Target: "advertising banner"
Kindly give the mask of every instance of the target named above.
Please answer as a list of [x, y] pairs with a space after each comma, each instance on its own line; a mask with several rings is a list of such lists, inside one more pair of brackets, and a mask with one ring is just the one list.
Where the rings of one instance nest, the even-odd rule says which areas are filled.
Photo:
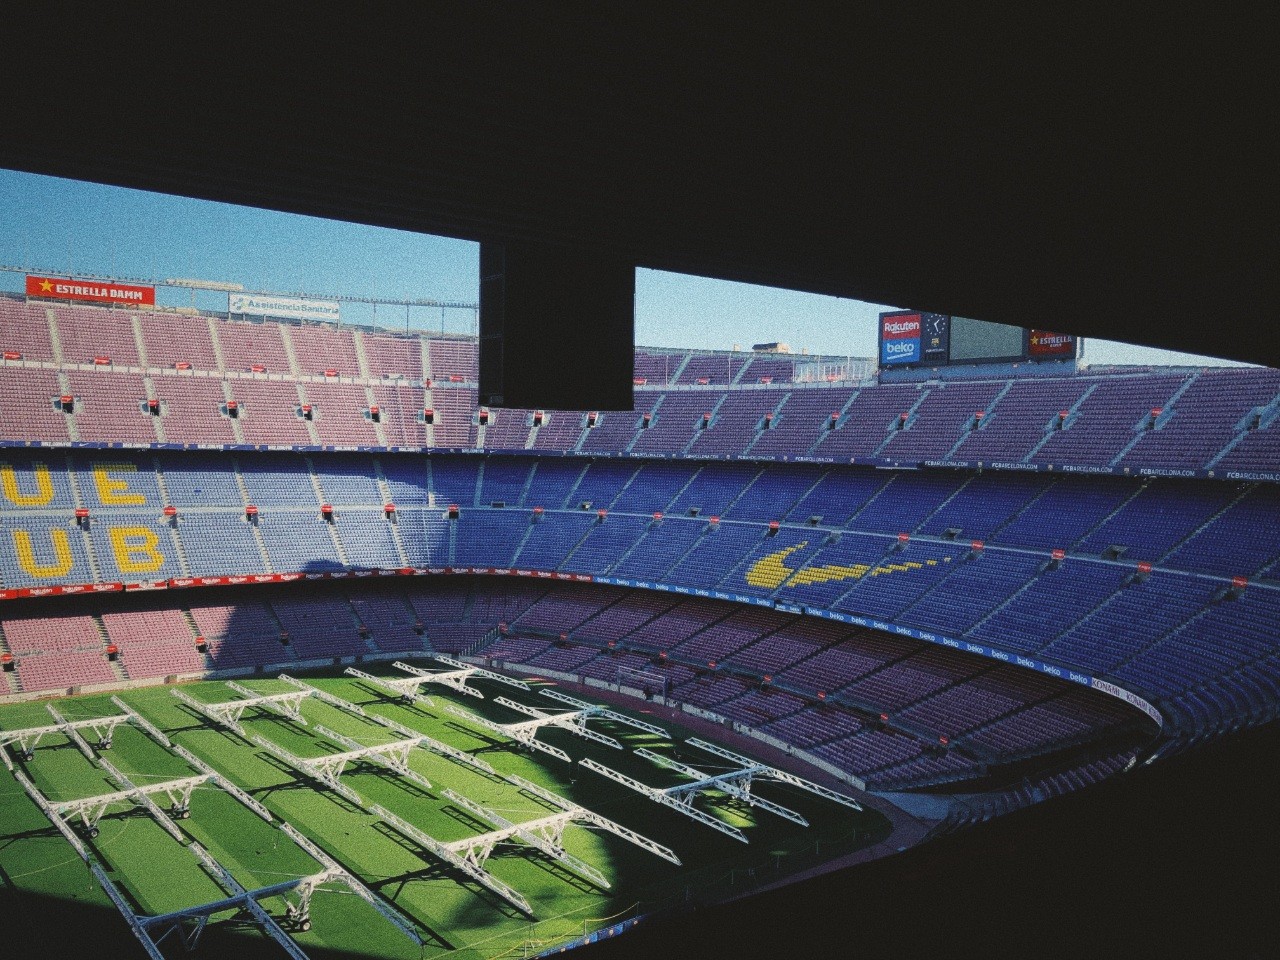
[[132, 306], [155, 306], [155, 287], [99, 281], [86, 281], [52, 278], [34, 275], [26, 275], [26, 292], [28, 296]]
[[898, 313], [880, 314], [881, 365], [890, 365], [919, 362], [921, 358], [921, 314], [916, 312], [906, 313]]
[[340, 321], [340, 304], [337, 302], [274, 296], [262, 296], [250, 294], [229, 294], [229, 312], [235, 314], [244, 314], [321, 321], [336, 322]]
[[106, 583], [57, 585], [12, 588], [0, 591], [0, 599], [20, 599], [33, 597], [62, 596], [89, 593], [119, 592], [125, 590], [125, 584], [116, 582]]
[[1033, 358], [1044, 358], [1049, 359], [1062, 358], [1067, 359], [1075, 357], [1077, 352], [1077, 338], [1073, 335], [1056, 333], [1032, 329], [1029, 334], [1028, 347], [1028, 355]]

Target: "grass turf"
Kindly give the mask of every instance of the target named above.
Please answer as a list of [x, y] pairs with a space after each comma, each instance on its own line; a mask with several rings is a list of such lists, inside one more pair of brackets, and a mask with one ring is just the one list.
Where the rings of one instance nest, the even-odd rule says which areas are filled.
[[[554, 711], [567, 708], [542, 697], [478, 679], [484, 701], [427, 686], [433, 704], [405, 705], [356, 679], [331, 674], [309, 678], [318, 687], [488, 761], [501, 776], [516, 774], [673, 849], [683, 862], [678, 867], [609, 833], [572, 824], [564, 831], [564, 849], [602, 871], [612, 886], [603, 890], [517, 839], [497, 846], [485, 869], [523, 895], [533, 907], [533, 918], [404, 837], [376, 817], [294, 770], [256, 745], [207, 721], [161, 687], [126, 691], [121, 698], [180, 744], [237, 783], [281, 819], [288, 821], [412, 921], [428, 943], [420, 949], [344, 887], [324, 888], [314, 896], [311, 930], [293, 935], [315, 957], [330, 952], [388, 958], [490, 958], [553, 948], [615, 919], [739, 893], [883, 839], [890, 827], [878, 813], [853, 811], [784, 784], [757, 783], [756, 792], [807, 817], [809, 828], [749, 808], [723, 793], [705, 794], [696, 805], [746, 833], [746, 846], [578, 765], [585, 756], [658, 788], [687, 780], [630, 751], [642, 745], [713, 773], [730, 769], [722, 759], [682, 744], [692, 734], [669, 721], [659, 723], [675, 736], [670, 741], [620, 724], [592, 720], [592, 727], [624, 743], [621, 751], [550, 728], [538, 736], [569, 754], [575, 762], [519, 751], [511, 741], [440, 708], [448, 701], [503, 724], [528, 718], [493, 701], [499, 695]], [[429, 791], [371, 764], [352, 763], [342, 775], [342, 783], [443, 843], [494, 829], [442, 795], [446, 787], [518, 823], [552, 812], [542, 801], [502, 779], [428, 751], [414, 749], [410, 766], [433, 784]], [[115, 807], [90, 846], [138, 913], [158, 913], [221, 899], [225, 894], [194, 857], [141, 811]], [[122, 925], [79, 858], [12, 778], [0, 776], [0, 881], [9, 892], [35, 893], [102, 908], [101, 923]], [[208, 850], [249, 890], [320, 870], [312, 857], [219, 788], [199, 786], [180, 830]], [[303, 703], [306, 726], [261, 710], [248, 710], [241, 725], [303, 758], [316, 757], [349, 749], [318, 734], [318, 725], [370, 745], [398, 738], [389, 729], [312, 698]], [[52, 800], [66, 800], [118, 789], [62, 735], [51, 735], [20, 768]], [[122, 724], [106, 757], [137, 784], [191, 775], [192, 767], [133, 727]], [[203, 949], [233, 949], [244, 955], [279, 955], [279, 948], [250, 925], [211, 924]], [[27, 703], [0, 707], [0, 729], [48, 724], [42, 705]], [[68, 719], [119, 712], [106, 696], [87, 696], [58, 703]], [[182, 688], [197, 699], [212, 703], [239, 698], [223, 683], [209, 680]], [[257, 693], [292, 690], [278, 680], [248, 681]], [[276, 917], [284, 916], [284, 901], [274, 897], [262, 903]]]

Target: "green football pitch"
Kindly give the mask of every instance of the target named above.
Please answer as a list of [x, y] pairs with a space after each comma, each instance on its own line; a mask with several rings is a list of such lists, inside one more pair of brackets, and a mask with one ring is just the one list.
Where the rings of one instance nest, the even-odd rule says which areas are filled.
[[[412, 924], [422, 943], [409, 939], [371, 905], [340, 884], [323, 885], [313, 896], [309, 930], [290, 929], [290, 935], [311, 957], [355, 955], [389, 958], [535, 956], [620, 921], [745, 893], [885, 839], [890, 824], [870, 807], [858, 812], [785, 783], [757, 780], [751, 792], [804, 816], [807, 828], [715, 790], [700, 795], [694, 806], [743, 831], [746, 845], [580, 765], [587, 757], [648, 785], [664, 789], [691, 779], [632, 751], [640, 746], [716, 775], [732, 770], [734, 763], [684, 742], [695, 734], [664, 715], [620, 709], [671, 732], [671, 740], [605, 719], [592, 719], [589, 727], [624, 744], [622, 750], [546, 727], [536, 736], [570, 755], [571, 762], [528, 749], [445, 708], [449, 703], [503, 724], [531, 719], [494, 701], [500, 696], [555, 713], [571, 708], [538, 695], [539, 681], [527, 692], [473, 677], [485, 699], [468, 697], [434, 684], [423, 688], [431, 702], [404, 703], [364, 681], [329, 671], [304, 679], [331, 694], [488, 762], [495, 775], [424, 748], [409, 751], [409, 763], [431, 788], [369, 763], [350, 763], [339, 780], [362, 800], [359, 806], [177, 700], [168, 686], [137, 689], [118, 694], [131, 708], [267, 808], [275, 822], [265, 822], [229, 793], [208, 783], [195, 788], [188, 817], [175, 821], [185, 839], [179, 844], [142, 807], [111, 806], [93, 838], [75, 818], [69, 822], [136, 914], [152, 916], [222, 900], [229, 894], [187, 847], [197, 841], [246, 889], [255, 890], [322, 871], [322, 866], [278, 827], [281, 820], [293, 826]], [[86, 925], [102, 930], [102, 943], [132, 939], [124, 922], [74, 850], [12, 776], [0, 771], [0, 907], [10, 933], [19, 926], [54, 955], [74, 927], [83, 942]], [[556, 812], [546, 801], [505, 778], [516, 775], [672, 850], [682, 863], [677, 865], [598, 827], [576, 822], [563, 831], [563, 849], [603, 874], [610, 885], [602, 887], [516, 837], [498, 842], [483, 869], [526, 899], [531, 916], [369, 811], [376, 804], [445, 845], [497, 829], [444, 794], [447, 789], [519, 825]], [[249, 737], [261, 736], [299, 758], [315, 758], [352, 749], [317, 732], [321, 726], [365, 745], [385, 744], [400, 734], [311, 696], [301, 704], [305, 725], [261, 709], [248, 709], [240, 723]], [[49, 734], [25, 762], [9, 747], [15, 766], [53, 803], [120, 790], [103, 767], [88, 760], [65, 735]], [[192, 776], [199, 771], [133, 724], [121, 724], [103, 757], [138, 786]], [[207, 956], [282, 957], [282, 947], [230, 910], [214, 916], [196, 949]], [[120, 713], [108, 694], [59, 699], [55, 706], [68, 721]], [[0, 731], [51, 724], [43, 702], [0, 706]], [[219, 703], [240, 698], [222, 681], [206, 681], [179, 688], [199, 702]], [[243, 681], [259, 695], [296, 689], [275, 678]], [[285, 923], [287, 902], [277, 895], [260, 900], [267, 912]], [[161, 944], [167, 957], [185, 953], [175, 934]]]

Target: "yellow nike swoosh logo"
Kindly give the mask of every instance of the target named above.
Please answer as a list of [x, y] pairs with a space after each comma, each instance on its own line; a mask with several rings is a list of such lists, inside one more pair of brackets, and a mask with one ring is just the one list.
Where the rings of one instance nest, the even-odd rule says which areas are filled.
[[[896, 563], [839, 565], [833, 564], [804, 568], [789, 568], [783, 562], [788, 556], [808, 545], [806, 541], [765, 556], [751, 566], [744, 577], [749, 585], [773, 590], [781, 586], [791, 587], [845, 580], [857, 580], [868, 575], [873, 577], [896, 573], [903, 573], [937, 565], [940, 561], [933, 559]], [[949, 558], [943, 558], [942, 562], [949, 562]]]

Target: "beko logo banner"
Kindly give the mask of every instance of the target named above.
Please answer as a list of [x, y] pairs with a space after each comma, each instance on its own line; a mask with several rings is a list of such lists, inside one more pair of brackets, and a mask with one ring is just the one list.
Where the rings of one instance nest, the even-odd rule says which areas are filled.
[[921, 315], [917, 313], [881, 314], [881, 355], [880, 360], [882, 364], [895, 364], [920, 361], [921, 351]]

